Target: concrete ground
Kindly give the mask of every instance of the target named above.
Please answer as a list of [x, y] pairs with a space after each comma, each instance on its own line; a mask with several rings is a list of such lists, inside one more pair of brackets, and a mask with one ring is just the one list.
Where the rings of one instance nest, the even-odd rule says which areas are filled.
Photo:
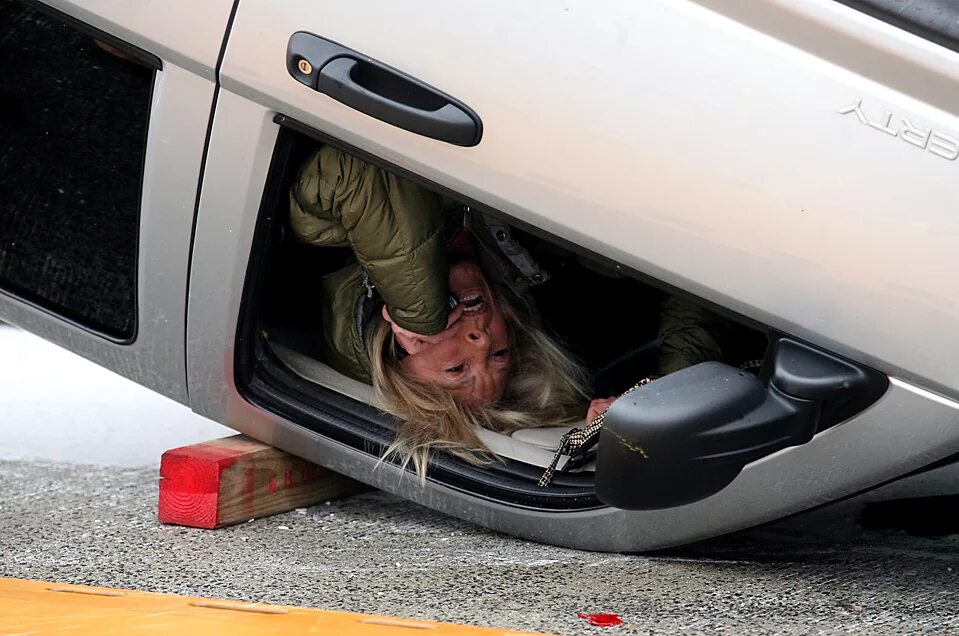
[[[0, 507], [0, 576], [300, 605], [565, 634], [706, 632], [810, 634], [821, 633], [947, 633], [959, 628], [959, 533], [925, 539], [897, 529], [923, 520], [949, 520], [949, 499], [897, 518], [894, 510], [876, 525], [892, 525], [891, 529], [867, 530], [858, 522], [864, 505], [876, 499], [959, 492], [959, 471], [952, 467], [924, 474], [870, 495], [726, 538], [666, 553], [644, 556], [593, 554], [535, 544], [487, 531], [382, 493], [372, 492], [216, 531], [160, 526], [156, 521], [157, 461], [164, 449], [230, 433], [180, 407], [12, 328], [0, 326]], [[618, 612], [625, 622], [614, 628], [589, 627], [577, 612]]]

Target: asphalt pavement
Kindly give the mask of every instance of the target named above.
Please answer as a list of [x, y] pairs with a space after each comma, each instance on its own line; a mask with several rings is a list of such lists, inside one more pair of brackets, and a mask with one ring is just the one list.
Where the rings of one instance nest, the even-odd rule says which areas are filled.
[[[654, 555], [595, 554], [541, 545], [491, 532], [376, 491], [211, 532], [157, 524], [157, 460], [164, 449], [229, 434], [229, 430], [20, 331], [0, 326], [0, 567], [1, 576], [316, 607], [564, 634], [785, 633], [948, 633], [959, 629], [959, 538], [947, 524], [919, 524], [950, 519], [955, 499], [927, 500], [922, 508], [886, 510], [863, 528], [862, 511], [877, 510], [876, 500], [959, 493], [959, 469], [948, 467], [894, 484], [870, 495], [714, 541]], [[625, 621], [618, 627], [591, 627], [576, 615], [580, 612], [616, 612]], [[943, 537], [919, 537], [904, 530], [929, 532], [931, 527]]]

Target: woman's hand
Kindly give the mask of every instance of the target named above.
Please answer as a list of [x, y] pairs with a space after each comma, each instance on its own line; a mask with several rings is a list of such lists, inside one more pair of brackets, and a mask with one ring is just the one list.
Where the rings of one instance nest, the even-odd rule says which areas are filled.
[[617, 395], [612, 397], [604, 398], [599, 398], [592, 400], [589, 406], [586, 418], [586, 425], [589, 426], [595, 418], [606, 411], [613, 403], [617, 399]]
[[397, 341], [409, 355], [414, 355], [422, 350], [426, 344], [434, 344], [442, 342], [453, 336], [455, 332], [453, 327], [462, 315], [464, 310], [463, 305], [458, 305], [450, 311], [447, 326], [443, 332], [430, 336], [422, 335], [405, 329], [396, 324], [389, 314], [385, 304], [382, 309], [382, 315], [385, 320], [390, 323], [391, 329]]

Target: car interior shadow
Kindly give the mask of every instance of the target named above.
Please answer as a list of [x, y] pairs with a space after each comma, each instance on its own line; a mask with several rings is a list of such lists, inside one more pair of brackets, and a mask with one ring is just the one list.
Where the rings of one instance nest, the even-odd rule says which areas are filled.
[[867, 502], [851, 500], [834, 504], [786, 519], [689, 545], [660, 551], [651, 556], [669, 559], [689, 559], [707, 563], [713, 561], [815, 563], [848, 561], [850, 554], [874, 553], [907, 548], [916, 554], [927, 553], [931, 556], [954, 552], [959, 536], [959, 519], [952, 513], [959, 502], [959, 495], [942, 495]]
[[864, 530], [899, 530], [913, 536], [936, 538], [959, 533], [959, 517], [954, 513], [959, 505], [959, 495], [935, 496], [906, 498], [872, 502], [865, 505], [860, 516], [860, 524]]

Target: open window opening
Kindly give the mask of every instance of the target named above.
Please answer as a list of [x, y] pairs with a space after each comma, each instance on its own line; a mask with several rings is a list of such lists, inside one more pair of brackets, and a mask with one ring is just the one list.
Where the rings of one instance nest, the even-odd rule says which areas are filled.
[[[238, 343], [238, 384], [247, 399], [337, 440], [378, 456], [391, 443], [399, 422], [376, 408], [372, 385], [339, 371], [324, 345], [324, 296], [319, 290], [323, 277], [333, 276], [356, 259], [350, 246], [319, 247], [305, 243], [290, 224], [290, 190], [304, 161], [322, 144], [332, 145], [352, 156], [377, 164], [377, 160], [278, 115], [282, 127], [265, 193], [249, 271]], [[670, 311], [680, 323], [692, 316], [721, 349], [721, 361], [734, 365], [763, 357], [767, 344], [766, 332], [733, 317], [716, 313], [697, 300], [656, 285], [614, 263], [430, 184], [419, 182], [442, 197], [445, 208], [479, 219], [486, 243], [503, 243], [508, 275], [523, 278], [522, 285], [544, 328], [585, 368], [589, 394], [600, 399], [620, 394], [640, 379], [682, 365], [681, 355], [671, 360], [663, 348]], [[485, 466], [471, 465], [439, 452], [431, 455], [429, 478], [498, 501], [538, 508], [580, 509], [600, 506], [593, 489], [592, 464], [582, 461], [577, 469], [557, 475], [547, 489], [536, 485], [565, 432], [585, 424], [587, 403], [583, 403], [582, 421], [520, 429], [506, 434], [479, 429], [476, 434], [495, 459]], [[379, 164], [402, 177], [416, 179], [392, 167]]]

